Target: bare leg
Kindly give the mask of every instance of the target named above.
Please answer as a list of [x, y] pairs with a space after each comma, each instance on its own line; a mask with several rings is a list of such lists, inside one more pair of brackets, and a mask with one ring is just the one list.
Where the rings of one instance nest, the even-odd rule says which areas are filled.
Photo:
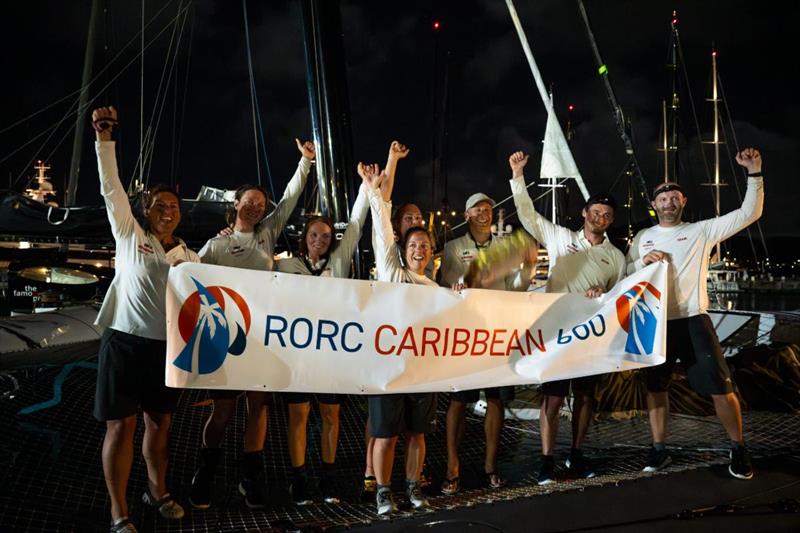
[[551, 456], [554, 450], [556, 437], [558, 432], [559, 422], [559, 414], [564, 397], [544, 395], [542, 413], [540, 413], [540, 423], [542, 446], [542, 455]]
[[657, 442], [661, 443], [665, 442], [667, 435], [667, 422], [669, 414], [669, 401], [667, 392], [648, 392], [646, 398], [652, 437], [653, 437], [653, 442]]
[[466, 406], [465, 402], [451, 399], [446, 418], [446, 431], [448, 460], [446, 476], [447, 479], [453, 479], [459, 476], [460, 464], [458, 455], [461, 441], [465, 430], [465, 410]]
[[153, 497], [157, 500], [161, 499], [168, 491], [166, 487], [166, 473], [168, 462], [168, 445], [170, 430], [171, 414], [148, 412], [144, 412], [145, 429], [142, 446], [142, 451], [146, 465], [148, 477], [148, 489]]
[[425, 435], [422, 433], [408, 433], [407, 437], [405, 453], [406, 465], [406, 480], [419, 481], [421, 477], [426, 451]]
[[573, 403], [572, 436], [573, 439], [572, 444], [572, 448], [580, 448], [585, 438], [592, 419], [594, 407], [593, 400], [590, 396], [583, 395], [579, 393], [575, 395]]
[[292, 467], [299, 467], [304, 465], [306, 461], [307, 437], [307, 425], [310, 408], [310, 402], [294, 403], [288, 404], [288, 444], [290, 460]]
[[373, 450], [373, 465], [377, 482], [380, 485], [390, 485], [396, 445], [397, 441], [397, 436], [389, 438], [375, 438]]
[[742, 420], [740, 404], [734, 392], [722, 395], [712, 395], [716, 413], [731, 440], [738, 442], [743, 440]]
[[268, 418], [268, 398], [269, 392], [261, 392], [249, 391], [246, 394], [247, 408], [247, 419], [244, 440], [244, 452], [257, 452], [263, 449], [267, 432]]
[[487, 410], [484, 422], [484, 426], [486, 445], [484, 472], [488, 473], [496, 472], [497, 468], [497, 456], [501, 434], [504, 425], [505, 409], [503, 401], [498, 398], [487, 399]]
[[111, 511], [112, 521], [128, 515], [126, 492], [133, 460], [134, 435], [136, 427], [136, 416], [134, 415], [121, 419], [106, 421], [106, 430], [102, 450], [102, 460], [104, 475], [108, 492], [111, 500]]
[[340, 408], [339, 404], [330, 404], [320, 403], [320, 411], [322, 419], [321, 444], [321, 448], [322, 462], [330, 464], [335, 463], [338, 442], [339, 430], [339, 414]]
[[207, 448], [220, 448], [223, 442], [225, 429], [235, 411], [236, 403], [236, 398], [227, 398], [225, 399], [214, 399], [212, 412], [206, 422], [203, 433], [203, 446]]

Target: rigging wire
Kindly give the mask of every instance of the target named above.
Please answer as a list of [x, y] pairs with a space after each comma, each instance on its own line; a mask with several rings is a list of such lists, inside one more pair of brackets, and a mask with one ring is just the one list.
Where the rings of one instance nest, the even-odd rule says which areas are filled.
[[[718, 75], [718, 80], [719, 88], [723, 103], [736, 153], [740, 152], [740, 147], [733, 124], [732, 118], [723, 86], [721, 76]], [[738, 181], [735, 179], [736, 171], [733, 166], [733, 154], [730, 153], [730, 147], [726, 142], [726, 150], [728, 154], [728, 158], [732, 176], [734, 176], [733, 180], [740, 203], [742, 200], [742, 195]], [[764, 236], [761, 220], [756, 220], [756, 227], [758, 231], [766, 257], [769, 257], [769, 254], [765, 237]], [[754, 257], [758, 260], [750, 228], [748, 225], [747, 231]]]
[[[32, 118], [48, 110], [62, 102], [78, 94], [83, 90], [83, 85], [77, 89], [71, 92], [42, 108], [32, 113], [1, 129], [0, 134], [5, 133], [16, 126], [26, 122]], [[99, 79], [102, 74], [111, 67], [111, 66], [136, 40], [139, 35], [138, 31], [108, 63], [101, 69], [98, 72], [86, 86], [90, 86]], [[163, 5], [145, 27], [149, 27], [156, 19], [174, 0], [170, 0]], [[122, 68], [126, 69], [131, 63]]]
[[[180, 51], [180, 45], [185, 27], [187, 18], [188, 11], [184, 11], [182, 20], [180, 14], [176, 18], [173, 27], [173, 31], [167, 52], [161, 78], [156, 94], [156, 100], [148, 127], [148, 133], [152, 132], [148, 139], [146, 152], [144, 161], [138, 163], [145, 168], [143, 185], [147, 186], [151, 167], [153, 154], [155, 149], [155, 139], [163, 114], [167, 99], [169, 87], [178, 61], [178, 55]], [[183, 0], [179, 4], [179, 13], [183, 4]], [[174, 43], [174, 51], [170, 60], [170, 54], [173, 48]], [[180, 19], [180, 29], [178, 32], [178, 25]], [[177, 42], [174, 40], [177, 32]], [[166, 75], [166, 83], [164, 81]]]
[[[97, 91], [97, 95], [90, 99], [88, 103], [89, 107], [101, 96], [103, 95], [105, 90], [115, 82], [138, 58], [140, 54], [137, 54], [114, 76], [103, 86]], [[52, 129], [56, 131], [71, 115], [73, 115], [78, 104], [78, 99], [75, 99], [68, 111], [62, 118], [48, 128], [45, 132]], [[42, 158], [35, 156], [23, 167], [20, 173], [11, 185], [13, 187], [25, 174], [34, 161]], [[63, 136], [50, 153], [44, 160], [50, 159], [55, 152], [70, 134], [71, 130]], [[152, 45], [168, 27], [173, 23], [171, 19], [147, 45], [145, 49]], [[37, 154], [43, 150], [52, 135], [50, 135], [35, 153]], [[88, 85], [90, 85], [108, 68], [108, 64], [101, 72], [90, 81]], [[28, 141], [25, 145], [26, 146], [32, 141]], [[7, 157], [0, 161], [1, 162], [8, 158]], [[126, 45], [127, 47], [133, 40]], [[162, 9], [157, 13], [161, 13]], [[37, 136], [41, 136], [44, 132]], [[18, 149], [13, 152], [16, 153]]]
[[184, 97], [181, 106], [181, 115], [179, 123], [177, 140], [175, 148], [175, 158], [176, 164], [172, 176], [178, 176], [180, 168], [180, 153], [182, 145], [184, 121], [188, 89], [189, 85], [189, 77], [191, 61], [191, 52], [193, 43], [194, 27], [194, 11], [192, 11], [192, 15], [189, 34], [189, 42], [187, 48], [187, 57], [186, 61], [184, 83]]
[[249, 77], [251, 104], [253, 127], [253, 134], [256, 162], [257, 179], [260, 186], [262, 184], [260, 161], [258, 131], [258, 122], [255, 99], [255, 88], [250, 41], [249, 26], [248, 21], [246, 0], [242, 0], [242, 7], [244, 22], [245, 36]]

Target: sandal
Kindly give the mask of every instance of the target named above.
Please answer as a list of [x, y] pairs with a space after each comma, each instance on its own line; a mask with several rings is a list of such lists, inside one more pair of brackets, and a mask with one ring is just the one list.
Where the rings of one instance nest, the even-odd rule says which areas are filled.
[[147, 491], [142, 494], [142, 501], [146, 504], [152, 507], [156, 507], [163, 518], [170, 519], [181, 519], [184, 515], [184, 510], [180, 504], [167, 492], [161, 499], [157, 499]]
[[110, 533], [138, 533], [136, 528], [129, 518], [125, 517], [111, 524]]
[[485, 477], [486, 485], [492, 489], [498, 489], [504, 487], [507, 483], [507, 481], [501, 478], [497, 472], [486, 472]]
[[446, 478], [443, 482], [441, 488], [441, 492], [445, 495], [453, 495], [457, 494], [460, 490], [460, 480], [458, 476], [452, 478]]

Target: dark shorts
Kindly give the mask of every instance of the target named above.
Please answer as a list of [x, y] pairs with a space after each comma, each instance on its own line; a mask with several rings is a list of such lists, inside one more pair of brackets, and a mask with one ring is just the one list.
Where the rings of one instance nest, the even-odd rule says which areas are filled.
[[317, 401], [322, 404], [333, 405], [339, 405], [341, 402], [341, 395], [333, 393], [304, 393], [290, 392], [283, 395], [285, 403], [290, 404], [296, 404], [307, 403], [311, 401], [312, 397], [316, 397]]
[[595, 387], [602, 375], [594, 375], [578, 378], [559, 380], [543, 383], [541, 387], [542, 393], [547, 396], [564, 397], [568, 397], [571, 385], [573, 395], [592, 396]]
[[94, 409], [94, 417], [100, 421], [123, 419], [136, 414], [140, 407], [146, 412], [166, 414], [174, 412], [183, 389], [170, 388], [165, 385], [166, 342], [142, 337], [107, 328], [102, 337], [99, 350], [98, 367]]
[[[483, 388], [486, 399], [498, 399], [504, 402], [514, 400], [515, 396], [515, 390], [514, 386], [505, 386], [501, 387]], [[465, 403], [473, 403], [479, 401], [480, 391], [482, 389], [471, 389], [473, 390], [468, 390], [451, 393], [451, 401], [457, 401]]]
[[391, 438], [405, 432], [412, 433], [426, 433], [430, 432], [436, 411], [436, 393], [415, 393], [411, 394], [397, 394], [375, 395], [368, 397], [369, 416], [368, 421], [368, 427], [370, 435], [377, 438]]
[[708, 395], [726, 394], [734, 391], [728, 366], [725, 361], [717, 335], [709, 316], [704, 314], [686, 318], [669, 320], [667, 324], [667, 359], [665, 363], [644, 369], [648, 392], [667, 392], [675, 362], [679, 359], [686, 367], [690, 386], [698, 393]]
[[[213, 400], [236, 400], [240, 395], [244, 395], [250, 392], [263, 392], [261, 391], [243, 391], [237, 390], [215, 389], [209, 389], [208, 392], [209, 397]], [[269, 406], [273, 405], [274, 401], [272, 392], [264, 391], [266, 394], [264, 404]]]

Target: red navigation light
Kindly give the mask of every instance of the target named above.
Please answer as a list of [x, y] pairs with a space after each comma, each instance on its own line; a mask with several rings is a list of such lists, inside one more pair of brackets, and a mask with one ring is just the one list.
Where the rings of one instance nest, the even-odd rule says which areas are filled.
[[575, 106], [571, 104], [568, 107], [568, 111], [570, 111], [570, 112], [574, 110]]
[[715, 50], [713, 51], [712, 52], [712, 57], [716, 57], [717, 55], [717, 51]]
[[433, 23], [433, 29], [435, 30], [439, 30], [440, 28], [440, 22], [437, 20], [436, 19]]

